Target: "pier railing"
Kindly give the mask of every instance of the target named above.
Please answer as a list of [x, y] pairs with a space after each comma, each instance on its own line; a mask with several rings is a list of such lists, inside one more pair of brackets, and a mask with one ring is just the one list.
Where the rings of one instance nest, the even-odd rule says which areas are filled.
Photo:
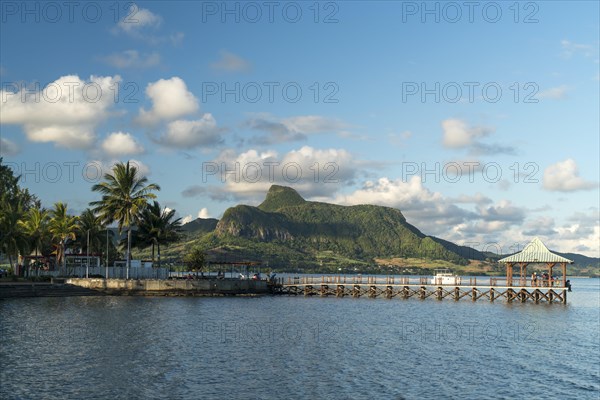
[[414, 286], [412, 285], [429, 286], [465, 286], [472, 287], [479, 286], [502, 287], [562, 288], [566, 287], [566, 282], [562, 279], [536, 279], [513, 277], [511, 286], [505, 277], [455, 277], [443, 280], [429, 276], [396, 276], [330, 275], [315, 276], [309, 275], [303, 275], [301, 276], [290, 276], [286, 278], [277, 278], [277, 283], [283, 285], [346, 285], [350, 284], [383, 286], [388, 285], [396, 286], [401, 285]]
[[438, 300], [449, 298], [457, 301], [463, 298], [469, 298], [473, 301], [484, 298], [493, 302], [497, 299], [503, 298], [508, 302], [518, 301], [523, 303], [529, 301], [536, 303], [545, 302], [552, 303], [556, 302], [566, 304], [568, 289], [562, 279], [550, 279], [534, 280], [518, 277], [510, 279], [497, 277], [461, 277], [445, 276], [441, 277], [421, 276], [323, 275], [309, 275], [293, 276], [277, 278], [276, 282], [271, 282], [272, 293], [276, 294], [296, 296], [300, 295], [305, 296], [365, 297], [372, 298], [378, 297], [407, 299], [413, 297], [421, 299], [434, 298]]

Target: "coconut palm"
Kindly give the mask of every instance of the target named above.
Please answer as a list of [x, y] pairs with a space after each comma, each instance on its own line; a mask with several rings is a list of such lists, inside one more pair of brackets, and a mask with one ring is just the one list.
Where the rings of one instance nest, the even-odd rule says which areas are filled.
[[33, 207], [28, 210], [23, 219], [18, 222], [24, 235], [28, 238], [29, 250], [33, 249], [37, 260], [38, 253], [44, 252], [44, 248], [47, 244], [50, 235], [49, 228], [49, 223], [50, 217], [48, 211], [44, 209]]
[[59, 243], [58, 244], [56, 253], [57, 265], [62, 265], [62, 273], [66, 272], [66, 259], [65, 255], [67, 240], [76, 240], [78, 228], [78, 217], [68, 215], [67, 210], [67, 204], [60, 202], [54, 203], [54, 208], [50, 212], [49, 230], [54, 241]]
[[127, 232], [127, 264], [126, 277], [128, 280], [131, 261], [131, 233], [132, 225], [138, 222], [141, 213], [147, 205], [147, 201], [156, 197], [152, 191], [161, 190], [157, 184], [147, 184], [148, 180], [140, 174], [138, 169], [129, 162], [125, 163], [119, 162], [113, 166], [112, 172], [104, 175], [104, 181], [93, 186], [92, 190], [102, 193], [102, 199], [89, 204], [95, 207], [94, 211], [104, 223], [109, 224], [117, 220], [119, 233], [125, 228]]
[[[88, 208], [83, 211], [79, 217], [78, 226], [78, 247], [87, 254], [91, 252], [99, 254], [106, 245], [106, 228], [98, 216], [90, 209]], [[87, 248], [88, 244], [88, 234], [89, 238], [90, 249]]]
[[9, 201], [5, 195], [0, 198], [0, 251], [8, 256], [10, 266], [14, 268], [13, 261], [18, 259], [18, 253], [25, 254], [28, 247], [27, 238], [23, 231], [19, 222], [23, 217], [25, 213], [22, 202], [18, 201], [15, 203]]
[[145, 208], [141, 213], [138, 228], [133, 238], [133, 243], [137, 247], [142, 249], [152, 245], [152, 260], [154, 263], [155, 247], [157, 248], [158, 258], [158, 267], [160, 268], [161, 264], [160, 251], [160, 246], [175, 242], [179, 239], [179, 233], [181, 229], [181, 218], [172, 221], [175, 214], [175, 210], [164, 208], [164, 210], [156, 200]]
[[19, 184], [20, 176], [15, 176], [12, 170], [7, 166], [2, 164], [3, 160], [0, 156], [0, 252], [4, 253], [8, 257], [11, 268], [13, 265], [13, 256], [16, 261], [19, 253], [25, 254], [28, 246], [27, 239], [19, 222], [24, 216], [30, 207], [39, 207], [39, 200], [26, 189], [20, 188]]

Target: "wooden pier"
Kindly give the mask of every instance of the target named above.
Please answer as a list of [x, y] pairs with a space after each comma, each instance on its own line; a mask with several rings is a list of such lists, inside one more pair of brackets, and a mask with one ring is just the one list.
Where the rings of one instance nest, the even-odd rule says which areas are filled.
[[373, 298], [381, 297], [390, 299], [397, 298], [403, 299], [416, 298], [422, 300], [432, 298], [437, 300], [450, 299], [457, 301], [463, 299], [477, 300], [486, 299], [490, 301], [503, 300], [507, 302], [560, 303], [567, 304], [567, 288], [564, 280], [558, 280], [554, 282], [533, 282], [529, 280], [514, 279], [521, 284], [514, 286], [508, 286], [504, 278], [465, 278], [457, 277], [454, 284], [432, 284], [432, 277], [384, 277], [370, 276], [366, 277], [341, 275], [316, 277], [310, 276], [282, 278], [272, 288], [274, 294], [295, 296], [348, 297], [358, 298], [362, 297]]

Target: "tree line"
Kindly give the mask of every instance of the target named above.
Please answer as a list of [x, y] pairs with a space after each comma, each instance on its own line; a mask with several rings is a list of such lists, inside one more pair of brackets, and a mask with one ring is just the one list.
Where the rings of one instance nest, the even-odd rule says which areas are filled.
[[[104, 174], [101, 182], [92, 186], [91, 190], [101, 195], [100, 200], [89, 202], [90, 207], [85, 209], [80, 215], [69, 215], [67, 203], [57, 202], [49, 209], [42, 207], [40, 200], [26, 188], [21, 188], [19, 184], [20, 176], [15, 176], [10, 168], [2, 164], [0, 157], [0, 253], [5, 254], [12, 268], [17, 263], [19, 254], [23, 256], [31, 255], [54, 259], [62, 274], [66, 274], [66, 255], [68, 250], [76, 254], [101, 254], [104, 260], [107, 255], [114, 261], [118, 256], [118, 250], [114, 243], [109, 225], [116, 223], [118, 233], [127, 232], [126, 237], [119, 242], [119, 247], [124, 249], [128, 276], [131, 263], [131, 252], [132, 246], [141, 249], [152, 248], [152, 261], [156, 261], [160, 268], [160, 247], [179, 240], [181, 229], [181, 218], [175, 219], [175, 211], [162, 207], [156, 199], [155, 192], [160, 191], [160, 186], [149, 182], [133, 164], [119, 162], [112, 167], [111, 171]], [[33, 263], [33, 268], [40, 268], [39, 263]]]

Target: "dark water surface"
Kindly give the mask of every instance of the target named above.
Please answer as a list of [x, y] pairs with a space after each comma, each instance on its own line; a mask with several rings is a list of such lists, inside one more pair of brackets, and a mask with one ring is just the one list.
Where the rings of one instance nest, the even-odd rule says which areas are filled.
[[598, 399], [600, 395], [600, 281], [596, 279], [572, 279], [574, 286], [567, 305], [477, 301], [376, 299], [280, 297], [242, 298], [184, 298], [88, 297], [15, 299], [0, 301], [0, 399], [284, 399], [288, 398], [341, 399], [382, 398], [390, 399], [445, 398], [559, 398]]

